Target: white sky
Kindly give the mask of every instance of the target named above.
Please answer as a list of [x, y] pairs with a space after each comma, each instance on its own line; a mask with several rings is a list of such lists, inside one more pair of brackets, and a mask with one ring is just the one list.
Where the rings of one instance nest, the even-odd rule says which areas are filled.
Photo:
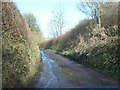
[[[63, 0], [65, 1], [61, 0], [48, 0], [50, 1], [44, 0], [45, 1], [41, 0], [30, 0], [28, 3], [28, 0], [23, 1], [23, 0], [20, 1], [18, 0], [18, 2], [16, 2], [18, 8], [22, 14], [27, 13], [25, 12], [30, 12], [34, 14], [35, 17], [36, 15], [37, 20], [40, 25], [40, 27], [43, 33], [44, 37], [50, 37], [49, 32], [50, 32], [48, 28], [49, 19], [53, 16], [52, 15], [51, 11], [58, 7], [59, 5], [64, 8], [64, 14], [66, 25], [66, 26], [63, 30], [64, 33], [69, 30], [75, 27], [75, 25], [77, 25], [80, 21], [81, 20], [82, 20], [87, 17], [77, 9], [75, 0]], [[76, 0], [78, 1], [80, 0]]]

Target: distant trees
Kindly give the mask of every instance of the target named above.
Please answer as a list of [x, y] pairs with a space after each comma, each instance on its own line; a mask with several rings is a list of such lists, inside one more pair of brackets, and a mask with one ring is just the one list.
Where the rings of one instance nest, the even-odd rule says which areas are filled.
[[52, 10], [53, 17], [51, 18], [49, 23], [50, 35], [54, 38], [62, 34], [62, 30], [65, 24], [64, 15], [63, 9], [60, 7], [58, 8], [53, 11]]
[[35, 40], [39, 43], [40, 42], [42, 37], [42, 33], [38, 24], [36, 20], [36, 17], [31, 13], [27, 13], [23, 15], [23, 16], [25, 20], [29, 26], [29, 27], [33, 33]]

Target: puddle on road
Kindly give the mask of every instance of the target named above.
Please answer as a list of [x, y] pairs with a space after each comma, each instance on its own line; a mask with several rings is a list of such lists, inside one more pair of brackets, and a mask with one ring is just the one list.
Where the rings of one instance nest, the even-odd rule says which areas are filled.
[[42, 57], [42, 61], [44, 64], [43, 69], [41, 73], [41, 79], [40, 77], [39, 82], [34, 86], [37, 88], [57, 88], [58, 86], [58, 82], [57, 78], [53, 72], [52, 67], [52, 65], [50, 65], [55, 63], [56, 64], [53, 60], [48, 57], [47, 54], [44, 53], [44, 50], [39, 51], [41, 52]]

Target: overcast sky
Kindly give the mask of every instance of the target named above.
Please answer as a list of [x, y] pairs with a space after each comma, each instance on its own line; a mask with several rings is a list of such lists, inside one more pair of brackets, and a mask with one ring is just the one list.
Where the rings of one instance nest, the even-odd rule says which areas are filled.
[[29, 2], [26, 0], [23, 1], [23, 0], [16, 2], [18, 8], [22, 14], [27, 13], [25, 12], [30, 12], [34, 14], [34, 15], [37, 19], [37, 20], [40, 25], [40, 27], [43, 33], [44, 37], [50, 37], [49, 32], [50, 32], [48, 28], [49, 21], [52, 16], [52, 15], [51, 11], [55, 9], [59, 6], [62, 6], [60, 7], [64, 8], [64, 14], [66, 26], [63, 31], [64, 33], [74, 27], [82, 20], [86, 18], [86, 16], [77, 9], [76, 4], [78, 0], [75, 1], [75, 0], [49, 0], [50, 1], [46, 0], [30, 0]]

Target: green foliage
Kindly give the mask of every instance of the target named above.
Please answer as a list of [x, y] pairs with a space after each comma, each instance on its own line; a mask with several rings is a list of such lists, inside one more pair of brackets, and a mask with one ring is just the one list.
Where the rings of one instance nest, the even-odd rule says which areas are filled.
[[[0, 48], [2, 52], [2, 87], [5, 88], [18, 88], [23, 87], [27, 85], [30, 78], [31, 79], [33, 76], [38, 71], [40, 56], [39, 49], [37, 43], [35, 39], [37, 38], [33, 38], [33, 34], [30, 29], [29, 29], [27, 24], [21, 15], [14, 2], [3, 2], [2, 4], [1, 2], [2, 10], [2, 45], [2, 49]], [[35, 26], [34, 29], [35, 29], [34, 31], [38, 32], [37, 30], [37, 26]], [[33, 19], [33, 26], [37, 24], [35, 22]]]
[[120, 48], [120, 46], [117, 41], [113, 41], [115, 42], [110, 42], [106, 44], [102, 45], [98, 45], [98, 46], [92, 49], [87, 49], [84, 53], [83, 52], [80, 56], [78, 52], [74, 52], [76, 51], [73, 49], [64, 51], [60, 53], [61, 55], [70, 57], [73, 60], [79, 63], [81, 63], [87, 66], [100, 71], [100, 72], [112, 77], [116, 79], [120, 78], [119, 75], [120, 77], [119, 69], [120, 67], [118, 63], [119, 63], [119, 54], [120, 52], [118, 52], [118, 48]]
[[71, 50], [64, 51], [63, 50], [62, 55], [67, 56], [74, 57], [72, 58], [77, 58], [78, 57], [78, 53], [74, 51], [76, 50], [73, 49]]
[[56, 53], [56, 51], [52, 49], [45, 49], [48, 51]]
[[113, 77], [117, 79], [120, 78], [118, 75], [119, 73], [120, 75], [119, 71], [118, 73], [120, 67], [118, 65], [119, 61], [118, 59], [119, 55], [118, 51], [118, 47], [120, 47], [117, 42], [111, 42], [113, 43], [109, 43], [103, 46], [100, 46], [96, 47], [91, 51], [89, 51], [85, 53], [86, 57], [84, 60], [84, 64], [89, 66], [95, 69], [99, 70], [103, 73]]
[[40, 43], [42, 37], [42, 33], [38, 24], [36, 20], [36, 17], [31, 13], [25, 13], [27, 14], [23, 14], [25, 15], [23, 16], [25, 20], [29, 26], [29, 27], [32, 32], [35, 39], [37, 43], [37, 44], [41, 44]]
[[27, 14], [23, 14], [25, 15], [23, 16], [25, 20], [28, 24], [32, 32], [33, 31], [39, 31], [40, 29], [36, 21], [36, 20], [35, 16], [31, 13], [25, 13]]
[[[36, 59], [36, 54], [38, 54], [24, 39], [18, 38], [11, 39], [6, 37], [8, 37], [7, 34], [4, 34], [3, 36], [2, 57], [2, 62], [3, 78], [2, 76], [3, 81], [2, 83], [3, 87], [21, 87], [26, 85], [27, 84], [27, 80], [34, 75], [37, 70], [39, 66], [39, 60]], [[34, 67], [32, 66], [34, 65]], [[33, 63], [34, 61], [34, 64]]]

